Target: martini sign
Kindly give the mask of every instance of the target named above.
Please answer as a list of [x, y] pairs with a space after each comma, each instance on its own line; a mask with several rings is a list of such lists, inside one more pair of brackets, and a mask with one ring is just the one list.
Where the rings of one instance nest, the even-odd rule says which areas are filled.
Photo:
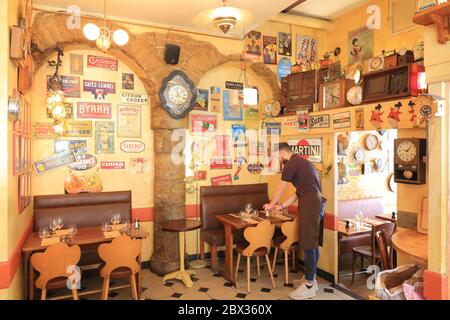
[[292, 149], [293, 154], [297, 155], [302, 158], [310, 161], [314, 163], [322, 163], [322, 139], [292, 139], [288, 141], [288, 143]]

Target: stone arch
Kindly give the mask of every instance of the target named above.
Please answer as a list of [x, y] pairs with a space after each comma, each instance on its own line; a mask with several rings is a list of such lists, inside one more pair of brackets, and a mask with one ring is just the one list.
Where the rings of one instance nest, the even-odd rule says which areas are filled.
[[[206, 72], [222, 64], [233, 61], [240, 61], [240, 54], [225, 55], [209, 42], [197, 40], [187, 35], [171, 33], [148, 32], [139, 34], [135, 34], [127, 30], [130, 37], [129, 43], [125, 47], [112, 46], [107, 53], [119, 59], [130, 67], [143, 83], [148, 93], [151, 105], [151, 125], [154, 132], [155, 171], [154, 180], [159, 182], [154, 185], [154, 238], [162, 241], [154, 242], [154, 249], [151, 266], [153, 271], [159, 274], [163, 274], [176, 270], [179, 264], [178, 253], [176, 234], [162, 232], [161, 227], [162, 222], [169, 220], [182, 219], [185, 214], [185, 165], [174, 165], [170, 159], [171, 152], [175, 142], [170, 141], [173, 129], [188, 128], [188, 118], [177, 120], [170, 117], [160, 104], [159, 95], [160, 85], [165, 77], [172, 71], [177, 69], [185, 72], [196, 85]], [[32, 44], [34, 60], [37, 68], [41, 67], [54, 52], [56, 46], [68, 51], [74, 49], [97, 49], [94, 42], [86, 40], [81, 29], [68, 29], [66, 25], [68, 15], [56, 13], [40, 12], [34, 15]], [[277, 75], [262, 63], [249, 63], [252, 72], [268, 84], [271, 89], [273, 99], [279, 99], [280, 92]], [[177, 44], [182, 48], [179, 63], [175, 66], [167, 65], [163, 59], [166, 42]], [[91, 22], [102, 25], [102, 20], [94, 18], [82, 18], [82, 25]], [[112, 30], [125, 27], [110, 21], [107, 26]]]

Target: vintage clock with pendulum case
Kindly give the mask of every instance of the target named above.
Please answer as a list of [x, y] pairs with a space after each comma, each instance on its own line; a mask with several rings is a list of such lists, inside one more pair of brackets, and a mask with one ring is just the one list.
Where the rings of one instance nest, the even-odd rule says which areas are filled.
[[162, 106], [169, 114], [172, 118], [177, 119], [183, 118], [194, 108], [197, 97], [196, 89], [194, 84], [185, 73], [179, 70], [175, 70], [168, 77], [164, 79], [160, 91], [160, 97]]
[[396, 139], [394, 148], [395, 152], [394, 165], [394, 179], [396, 183], [417, 184], [425, 184], [426, 180], [426, 165], [424, 161], [427, 151], [426, 139], [410, 138], [403, 138], [401, 139]]

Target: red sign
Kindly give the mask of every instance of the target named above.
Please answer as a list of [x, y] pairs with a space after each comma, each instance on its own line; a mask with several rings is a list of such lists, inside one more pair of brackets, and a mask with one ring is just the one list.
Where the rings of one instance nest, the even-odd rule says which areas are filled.
[[207, 176], [207, 171], [205, 170], [200, 170], [196, 172], [195, 180], [200, 181], [202, 181], [206, 180]]
[[77, 102], [77, 117], [84, 119], [111, 119], [112, 112], [112, 108], [110, 103], [105, 103], [85, 102]]
[[232, 169], [232, 160], [231, 158], [223, 157], [220, 157], [216, 158], [211, 158], [210, 161], [210, 169]]
[[191, 126], [192, 132], [213, 132], [216, 130], [217, 126], [217, 115], [208, 115], [196, 114], [192, 114], [191, 117]]
[[87, 66], [93, 68], [99, 68], [108, 69], [113, 71], [117, 71], [118, 69], [118, 60], [113, 58], [97, 56], [92, 55], [88, 55], [87, 62]]
[[120, 146], [121, 151], [128, 153], [140, 153], [144, 151], [145, 149], [145, 145], [143, 142], [139, 141], [123, 141]]
[[229, 175], [226, 175], [214, 177], [211, 178], [211, 185], [214, 186], [219, 186], [232, 185], [232, 179], [231, 174], [227, 174]]
[[125, 162], [123, 161], [101, 161], [101, 169], [116, 169], [121, 170], [125, 169]]

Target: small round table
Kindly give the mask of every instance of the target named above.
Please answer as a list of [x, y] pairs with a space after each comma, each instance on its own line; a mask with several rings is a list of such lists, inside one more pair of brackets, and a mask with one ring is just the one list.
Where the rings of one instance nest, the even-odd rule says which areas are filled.
[[179, 242], [180, 264], [180, 269], [177, 271], [168, 274], [164, 276], [163, 281], [166, 281], [170, 279], [177, 279], [182, 281], [187, 288], [193, 287], [193, 283], [190, 277], [195, 274], [195, 271], [185, 270], [184, 260], [185, 248], [185, 232], [194, 230], [198, 229], [202, 226], [201, 222], [194, 220], [180, 219], [182, 220], [177, 220], [169, 221], [162, 224], [162, 230], [168, 232], [178, 232], [179, 236]]

